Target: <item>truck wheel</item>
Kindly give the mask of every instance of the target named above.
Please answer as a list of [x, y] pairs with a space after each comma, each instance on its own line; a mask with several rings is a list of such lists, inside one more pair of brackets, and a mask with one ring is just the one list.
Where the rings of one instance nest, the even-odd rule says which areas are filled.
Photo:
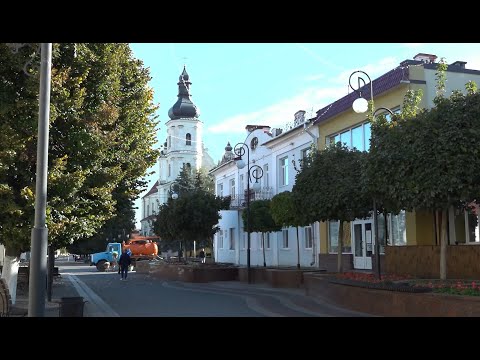
[[96, 267], [99, 272], [105, 272], [106, 270], [106, 262], [105, 260], [101, 260], [97, 262]]

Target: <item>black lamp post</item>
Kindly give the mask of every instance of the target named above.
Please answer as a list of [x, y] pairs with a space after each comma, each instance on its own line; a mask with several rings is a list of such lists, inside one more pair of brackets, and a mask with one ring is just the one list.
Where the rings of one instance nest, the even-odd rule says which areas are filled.
[[[236, 163], [238, 169], [243, 169], [247, 165], [247, 208], [247, 282], [251, 284], [250, 263], [250, 244], [251, 246], [250, 234], [250, 182], [253, 177], [255, 180], [254, 185], [253, 183], [252, 188], [255, 192], [259, 190], [261, 186], [258, 180], [263, 177], [263, 170], [260, 166], [256, 165], [250, 166], [249, 152], [249, 148], [247, 144], [243, 143], [237, 143], [234, 148], [234, 152], [237, 157], [234, 159]], [[246, 152], [247, 156], [247, 164], [242, 159]]]
[[[370, 100], [372, 103], [372, 110], [373, 108], [373, 84], [370, 77], [366, 72], [359, 70], [352, 72], [349, 78], [349, 84], [350, 88], [356, 92], [360, 96], [353, 102], [352, 106], [353, 110], [357, 113], [365, 113], [368, 109], [368, 101], [362, 97], [362, 93], [361, 88], [367, 84], [360, 74], [357, 79], [358, 81], [358, 88], [353, 87], [351, 82], [353, 74], [360, 73], [366, 76], [370, 85]], [[380, 256], [380, 245], [378, 233], [378, 223], [377, 204], [375, 196], [373, 198], [373, 214], [374, 222], [375, 244], [375, 260], [377, 265], [376, 270], [376, 275], [378, 279], [381, 279]], [[372, 116], [372, 120], [375, 121], [375, 117], [379, 111], [387, 111], [390, 115], [394, 115], [390, 109], [383, 107], [379, 107], [378, 109], [374, 110]]]

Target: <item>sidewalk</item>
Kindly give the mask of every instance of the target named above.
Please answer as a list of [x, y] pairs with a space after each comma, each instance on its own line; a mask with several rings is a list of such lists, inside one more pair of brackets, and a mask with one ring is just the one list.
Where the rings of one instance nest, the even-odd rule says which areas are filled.
[[[79, 296], [76, 290], [68, 279], [60, 274], [59, 276], [55, 276], [53, 280], [52, 293], [52, 302], [45, 300], [45, 317], [59, 317], [59, 304], [62, 297], [74, 297]], [[18, 280], [17, 287], [16, 302], [14, 305], [16, 308], [28, 310], [29, 299], [28, 298], [28, 285], [24, 278], [19, 277]]]

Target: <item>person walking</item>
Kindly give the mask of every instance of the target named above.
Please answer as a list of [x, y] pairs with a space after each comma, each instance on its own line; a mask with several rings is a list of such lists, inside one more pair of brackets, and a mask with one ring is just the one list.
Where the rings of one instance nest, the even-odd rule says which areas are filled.
[[201, 258], [201, 263], [205, 263], [206, 257], [205, 253], [205, 249], [203, 247], [199, 254], [200, 260]]
[[119, 265], [121, 270], [121, 279], [119, 280], [127, 280], [127, 276], [129, 267], [131, 263], [131, 258], [127, 251], [127, 249], [123, 249], [123, 251], [118, 262]]

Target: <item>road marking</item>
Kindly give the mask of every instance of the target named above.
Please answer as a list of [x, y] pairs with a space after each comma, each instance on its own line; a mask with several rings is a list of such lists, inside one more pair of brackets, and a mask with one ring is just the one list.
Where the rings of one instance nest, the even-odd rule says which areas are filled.
[[65, 274], [77, 291], [79, 295], [83, 297], [87, 301], [86, 305], [87, 309], [87, 313], [92, 317], [119, 317], [119, 314], [116, 312], [106, 303], [82, 281], [76, 276], [71, 274]]
[[241, 297], [246, 303], [247, 307], [251, 310], [260, 314], [264, 316], [271, 317], [284, 317], [284, 315], [269, 311], [260, 305], [257, 300], [252, 297], [241, 294], [229, 293], [223, 293], [218, 291], [214, 291], [195, 288], [191, 288], [182, 286], [176, 286], [168, 283], [164, 281], [161, 286], [172, 288], [179, 290], [198, 292], [209, 293], [219, 295], [217, 294], [223, 295]]

